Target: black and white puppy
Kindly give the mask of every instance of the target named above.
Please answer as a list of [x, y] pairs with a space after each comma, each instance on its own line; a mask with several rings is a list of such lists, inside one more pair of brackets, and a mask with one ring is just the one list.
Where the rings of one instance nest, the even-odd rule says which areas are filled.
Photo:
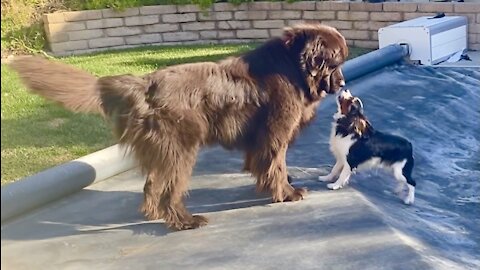
[[383, 168], [392, 171], [395, 177], [399, 182], [396, 193], [401, 194], [406, 185], [408, 189], [408, 194], [403, 200], [405, 204], [412, 204], [414, 201], [414, 195], [416, 183], [412, 178], [412, 171], [414, 166], [414, 162], [412, 144], [404, 138], [397, 136], [383, 133], [374, 129], [363, 113], [363, 105], [361, 100], [357, 97], [353, 96], [348, 89], [341, 91], [337, 99], [338, 110], [335, 114], [330, 137], [330, 149], [332, 153], [336, 158], [336, 162], [332, 170], [328, 175], [319, 177], [319, 180], [324, 181], [332, 182], [338, 177], [336, 181], [327, 185], [328, 188], [334, 190], [341, 188], [348, 183], [351, 174], [359, 170], [374, 168]]

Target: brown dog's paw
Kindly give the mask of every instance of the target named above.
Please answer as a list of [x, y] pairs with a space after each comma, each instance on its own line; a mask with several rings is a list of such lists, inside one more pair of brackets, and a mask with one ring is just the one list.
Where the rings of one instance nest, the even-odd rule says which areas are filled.
[[289, 190], [288, 191], [284, 191], [284, 195], [281, 197], [273, 197], [273, 202], [276, 203], [278, 202], [295, 201], [303, 200], [307, 193], [307, 189], [305, 188], [298, 188], [294, 189], [293, 187], [289, 186]]
[[307, 193], [307, 189], [305, 188], [297, 188], [290, 194], [289, 194], [286, 196], [284, 201], [298, 201], [304, 199]]
[[199, 215], [193, 215], [193, 218], [195, 222], [194, 223], [198, 225], [197, 228], [200, 227], [202, 227], [208, 224], [208, 220], [205, 216]]
[[195, 229], [204, 226], [208, 224], [208, 220], [206, 217], [199, 215], [194, 215], [190, 218], [186, 219], [181, 222], [174, 224], [171, 225], [172, 228], [178, 230], [186, 230]]

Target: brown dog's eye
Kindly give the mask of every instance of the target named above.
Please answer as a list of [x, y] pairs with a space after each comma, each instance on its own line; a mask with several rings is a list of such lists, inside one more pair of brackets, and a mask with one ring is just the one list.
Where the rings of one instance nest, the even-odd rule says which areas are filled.
[[325, 61], [324, 62], [323, 58], [319, 57], [315, 57], [314, 62], [315, 60], [315, 65], [318, 67], [322, 67], [324, 65]]

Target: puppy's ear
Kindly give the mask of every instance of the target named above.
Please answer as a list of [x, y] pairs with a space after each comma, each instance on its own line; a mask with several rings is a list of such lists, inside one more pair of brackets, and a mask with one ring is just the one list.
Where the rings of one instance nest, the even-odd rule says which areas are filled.
[[368, 136], [367, 132], [368, 122], [366, 118], [364, 117], [363, 112], [363, 104], [360, 98], [356, 97], [355, 96], [352, 100], [351, 109], [350, 108], [350, 113], [354, 115], [353, 127], [355, 132], [359, 135], [363, 137], [364, 137]]
[[355, 113], [356, 114], [363, 115], [363, 104], [361, 100], [358, 97], [354, 97], [352, 101], [352, 105], [351, 111]]
[[361, 136], [365, 136], [367, 135], [366, 131], [367, 125], [367, 121], [364, 119], [360, 117], [357, 117], [354, 121], [353, 126], [354, 124], [354, 130], [357, 134]]

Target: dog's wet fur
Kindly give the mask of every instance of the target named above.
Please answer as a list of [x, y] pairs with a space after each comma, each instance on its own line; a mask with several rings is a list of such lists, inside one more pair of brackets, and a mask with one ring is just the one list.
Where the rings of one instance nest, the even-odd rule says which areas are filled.
[[208, 224], [204, 216], [189, 214], [183, 202], [199, 148], [205, 145], [219, 144], [228, 149], [239, 149], [245, 152], [244, 169], [255, 175], [257, 191], [270, 191], [274, 202], [301, 200], [307, 194], [304, 188], [292, 188], [287, 179], [286, 153], [288, 146], [294, 139], [299, 131], [313, 119], [320, 101], [327, 95], [337, 92], [345, 83], [340, 67], [348, 55], [348, 49], [343, 36], [334, 28], [319, 24], [303, 24], [284, 29], [283, 37], [274, 38], [255, 49], [241, 56], [228, 58], [218, 62], [206, 62], [171, 66], [142, 76], [125, 75], [97, 77], [63, 64], [37, 57], [23, 57], [15, 59], [11, 66], [17, 71], [25, 84], [35, 93], [57, 102], [72, 111], [101, 113], [111, 122], [119, 143], [131, 149], [145, 174], [144, 199], [141, 210], [149, 220], [164, 219], [169, 227], [179, 230], [196, 228]]

